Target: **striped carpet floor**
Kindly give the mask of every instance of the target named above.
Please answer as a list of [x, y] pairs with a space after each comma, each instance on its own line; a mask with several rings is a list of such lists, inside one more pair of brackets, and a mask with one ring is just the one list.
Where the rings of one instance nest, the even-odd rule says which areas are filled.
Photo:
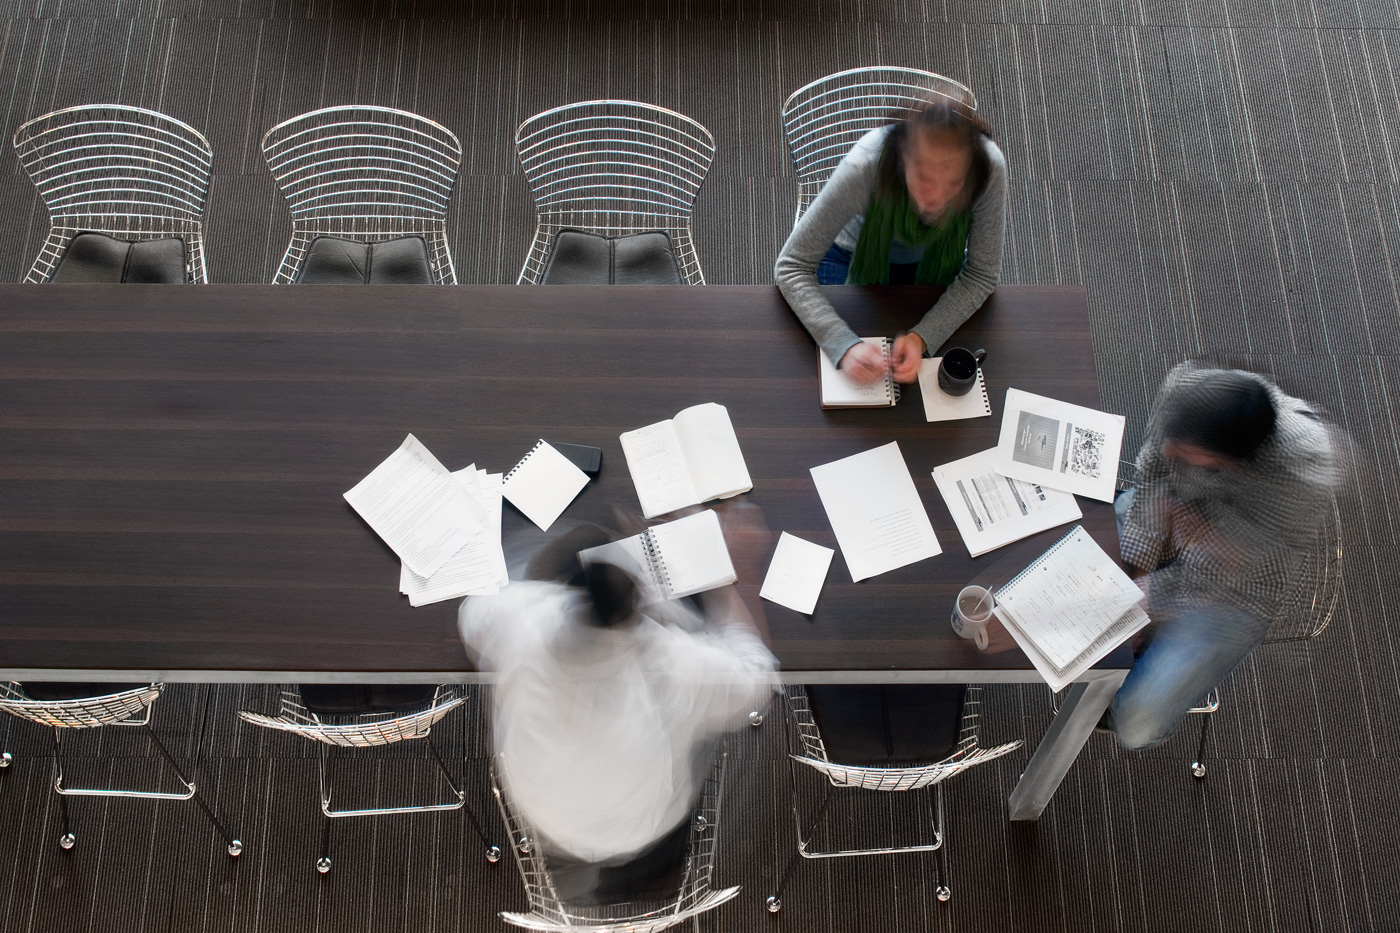
[[[526, 116], [561, 103], [604, 96], [642, 99], [680, 110], [709, 126], [720, 149], [694, 215], [700, 257], [711, 283], [766, 283], [796, 202], [779, 121], [782, 99], [801, 84], [842, 68], [881, 63], [933, 68], [972, 85], [1008, 156], [1011, 204], [1004, 281], [1087, 286], [1104, 407], [1127, 415], [1134, 445], [1160, 375], [1188, 355], [1250, 366], [1327, 407], [1355, 439], [1354, 486], [1343, 499], [1346, 588], [1337, 618], [1319, 640], [1262, 648], [1228, 682], [1213, 728], [1210, 776], [1191, 779], [1195, 723], [1154, 752], [1128, 755], [1096, 736], [1037, 825], [1008, 824], [1003, 803], [1026, 753], [992, 763], [948, 787], [953, 901], [935, 902], [932, 857], [801, 863], [776, 917], [762, 903], [793, 840], [778, 719], [734, 739], [717, 882], [745, 890], [698, 926], [713, 931], [1386, 931], [1400, 929], [1394, 836], [1400, 828], [1400, 642], [1389, 624], [1400, 520], [1400, 294], [1400, 5], [1372, 0], [811, 0], [481, 0], [9, 0], [0, 3], [0, 124], [7, 134], [29, 117], [72, 104], [110, 100], [161, 109], [202, 129], [216, 151], [205, 238], [212, 281], [269, 281], [285, 247], [290, 221], [257, 147], [266, 128], [308, 109], [346, 102], [399, 106], [438, 120], [461, 136], [466, 152], [448, 229], [462, 282], [513, 282], [533, 232], [532, 202], [513, 158], [513, 129]], [[235, 863], [191, 804], [75, 800], [78, 847], [62, 853], [46, 734], [24, 723], [0, 723], [14, 765], [0, 773], [0, 931], [471, 931], [504, 929], [495, 913], [525, 905], [509, 860], [490, 866], [462, 813], [336, 822], [330, 875], [314, 872], [320, 840], [314, 751], [288, 737], [253, 735], [236, 725], [234, 710], [272, 706], [268, 687], [172, 685], [157, 707], [157, 726], [249, 846]], [[0, 281], [21, 279], [48, 227], [32, 187], [12, 158], [0, 180]], [[435, 770], [422, 748], [400, 748], [343, 766], [345, 791], [381, 801], [434, 793]], [[76, 780], [165, 780], [138, 732], [76, 739]], [[1050, 717], [1044, 688], [1005, 686], [986, 690], [985, 740], [1040, 737]], [[443, 749], [493, 830], [477, 694], [467, 715], [441, 730]], [[879, 811], [864, 822], [910, 828], [914, 813]]]

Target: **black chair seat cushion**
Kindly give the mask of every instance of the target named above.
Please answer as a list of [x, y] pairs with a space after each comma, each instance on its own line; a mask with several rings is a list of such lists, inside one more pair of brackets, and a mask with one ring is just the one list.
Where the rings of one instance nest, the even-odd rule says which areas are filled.
[[354, 715], [368, 713], [409, 713], [428, 708], [432, 703], [438, 688], [435, 684], [302, 684], [299, 689], [303, 702], [310, 712], [320, 715]]
[[546, 860], [557, 893], [564, 904], [583, 906], [614, 904], [632, 901], [668, 900], [676, 896], [682, 883], [691, 827], [688, 819], [627, 862], [621, 864], [591, 863], [574, 860], [546, 852]]
[[50, 281], [57, 284], [104, 284], [139, 283], [183, 284], [186, 280], [186, 261], [184, 240], [177, 237], [131, 242], [92, 232], [81, 232], [72, 239]]
[[26, 695], [33, 700], [51, 702], [97, 698], [148, 686], [148, 682], [138, 683], [92, 683], [70, 682], [37, 682], [27, 681], [21, 685]]
[[557, 237], [540, 283], [550, 285], [680, 285], [681, 280], [669, 235], [656, 231], [611, 238], [574, 230], [564, 230]]
[[412, 235], [372, 244], [330, 236], [319, 236], [313, 239], [296, 280], [300, 284], [434, 284], [425, 240], [422, 236]]
[[959, 740], [965, 684], [893, 684], [889, 685], [808, 685], [806, 689], [812, 711], [830, 762], [854, 766], [893, 767], [935, 763], [953, 753]]

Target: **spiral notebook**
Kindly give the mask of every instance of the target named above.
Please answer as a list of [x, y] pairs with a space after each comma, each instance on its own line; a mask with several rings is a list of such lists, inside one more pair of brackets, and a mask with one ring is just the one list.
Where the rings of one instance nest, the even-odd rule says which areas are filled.
[[1057, 692], [1150, 622], [1140, 604], [1144, 593], [1079, 524], [996, 593], [995, 613], [1050, 686]]
[[821, 391], [821, 405], [822, 409], [892, 407], [897, 403], [900, 397], [900, 388], [895, 382], [889, 364], [892, 342], [888, 337], [862, 337], [863, 342], [878, 347], [882, 352], [886, 365], [885, 378], [868, 385], [859, 385], [851, 380], [829, 360], [824, 351], [818, 350]]
[[541, 529], [546, 531], [587, 484], [590, 478], [562, 454], [544, 440], [540, 440], [506, 476], [502, 485], [502, 495]]
[[991, 416], [993, 413], [986, 386], [983, 368], [978, 366], [976, 385], [967, 393], [959, 397], [950, 396], [938, 386], [937, 376], [942, 357], [921, 360], [918, 379], [927, 422], [965, 419]]
[[665, 598], [675, 599], [733, 583], [737, 579], [716, 513], [709, 509], [678, 520], [651, 527], [640, 534], [579, 552], [578, 557], [584, 565], [597, 561], [616, 564], [656, 587]]

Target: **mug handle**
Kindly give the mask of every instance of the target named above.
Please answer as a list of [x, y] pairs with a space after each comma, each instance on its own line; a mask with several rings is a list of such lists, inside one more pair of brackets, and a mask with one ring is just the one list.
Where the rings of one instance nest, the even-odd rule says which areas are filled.
[[980, 624], [973, 624], [974, 640], [978, 650], [986, 650], [989, 645], [989, 636], [986, 623]]
[[973, 355], [976, 365], [981, 366], [987, 355], [987, 351], [984, 349], [979, 349], [974, 351]]

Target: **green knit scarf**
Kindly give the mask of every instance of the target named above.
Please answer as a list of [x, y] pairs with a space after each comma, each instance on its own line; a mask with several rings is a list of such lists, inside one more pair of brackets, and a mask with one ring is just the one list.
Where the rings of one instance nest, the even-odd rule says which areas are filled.
[[924, 251], [917, 268], [915, 281], [920, 284], [950, 284], [963, 266], [971, 217], [968, 212], [949, 213], [938, 226], [922, 223], [904, 185], [900, 183], [892, 200], [882, 200], [878, 193], [872, 195], [850, 265], [847, 284], [888, 284], [890, 271], [889, 252], [894, 237], [912, 247], [923, 247]]

